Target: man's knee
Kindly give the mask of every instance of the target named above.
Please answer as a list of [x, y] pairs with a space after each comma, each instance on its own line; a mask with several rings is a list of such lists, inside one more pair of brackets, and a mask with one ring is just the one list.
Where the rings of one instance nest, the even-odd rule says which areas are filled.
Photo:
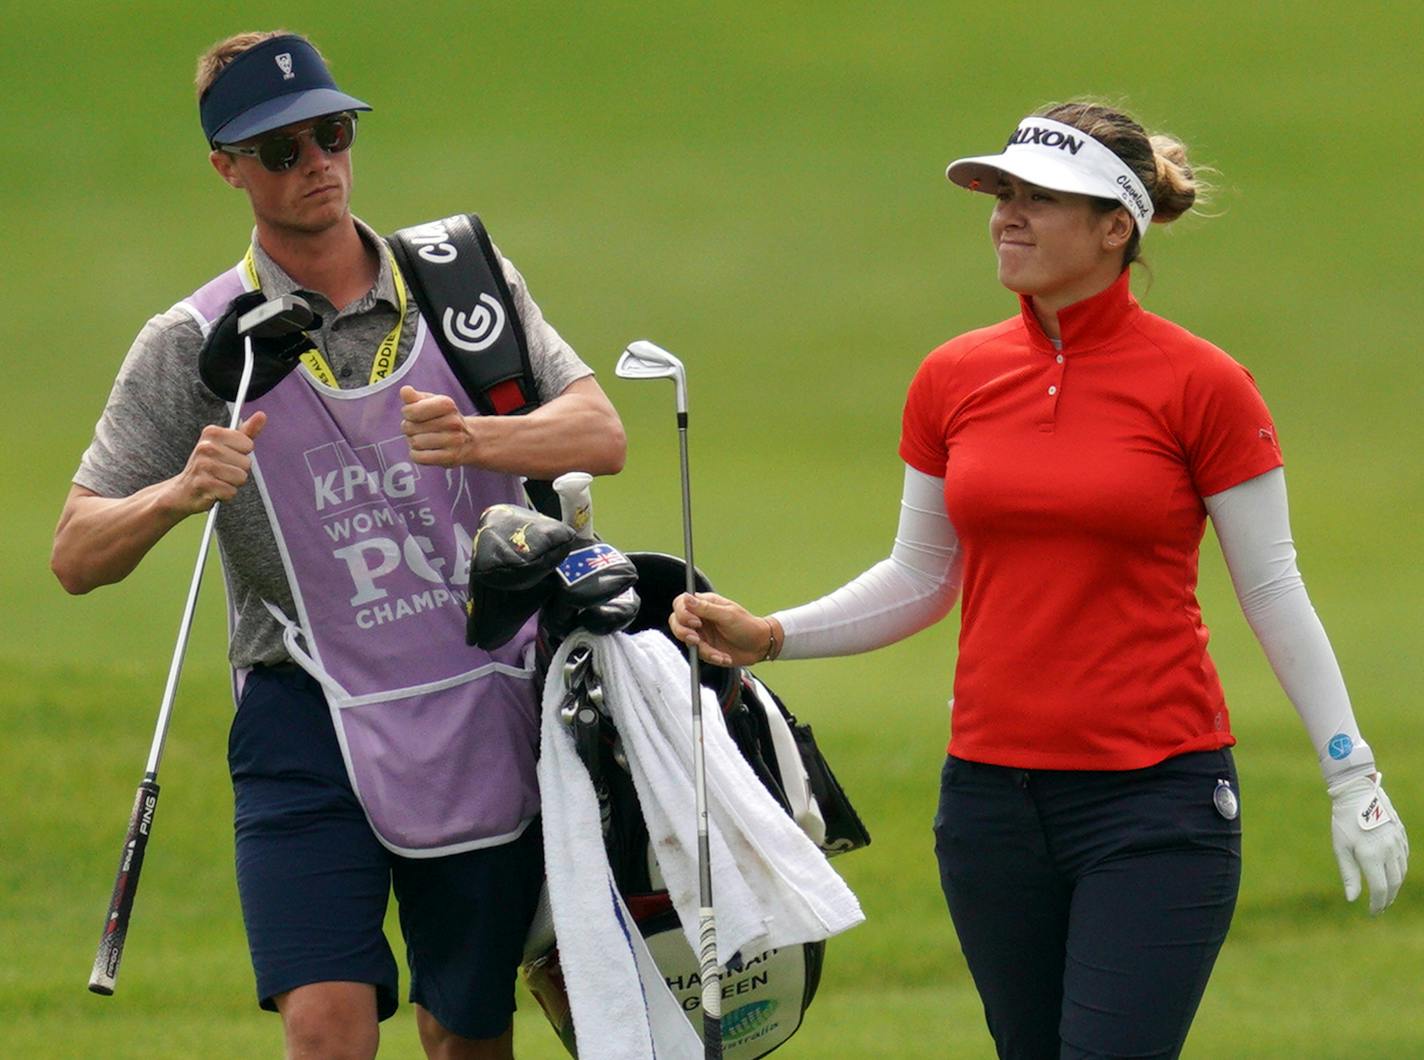
[[513, 1060], [512, 1024], [498, 1037], [486, 1039], [473, 1039], [462, 1037], [447, 1029], [424, 1007], [416, 1005], [417, 1023], [423, 1047], [429, 1060]]
[[379, 1040], [375, 990], [371, 984], [348, 982], [323, 982], [300, 987], [278, 996], [275, 1001], [283, 1020], [287, 1057], [291, 1060], [338, 1060], [369, 1060], [375, 1056]]

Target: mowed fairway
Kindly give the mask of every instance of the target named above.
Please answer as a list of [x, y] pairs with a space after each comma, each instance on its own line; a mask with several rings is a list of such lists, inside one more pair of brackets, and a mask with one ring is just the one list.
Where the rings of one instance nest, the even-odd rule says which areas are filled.
[[[1424, 231], [1417, 132], [1424, 16], [1412, 5], [1198, 3], [1175, 8], [959, 3], [478, 4], [433, 2], [407, 7], [67, 3], [8, 10], [0, 46], [5, 358], [4, 564], [0, 564], [0, 1056], [22, 1058], [279, 1056], [279, 1021], [256, 1010], [232, 874], [221, 575], [212, 561], [160, 779], [164, 788], [117, 996], [102, 1000], [84, 990], [134, 790], [141, 773], [199, 533], [196, 519], [170, 535], [124, 585], [69, 599], [46, 570], [53, 523], [119, 363], [142, 322], [238, 259], [250, 229], [246, 203], [209, 169], [189, 83], [196, 53], [234, 30], [284, 25], [313, 35], [345, 89], [375, 104], [356, 143], [356, 211], [382, 231], [461, 210], [479, 210], [555, 325], [596, 369], [629, 429], [630, 462], [621, 477], [594, 485], [599, 530], [623, 549], [681, 550], [671, 388], [616, 380], [612, 363], [629, 339], [651, 337], [688, 366], [698, 560], [720, 589], [762, 611], [812, 598], [884, 556], [894, 530], [901, 466], [895, 451], [903, 390], [921, 357], [942, 339], [1017, 311], [994, 278], [985, 199], [948, 186], [941, 173], [951, 157], [997, 149], [1022, 115], [1043, 102], [1091, 92], [1123, 100], [1220, 168], [1215, 216], [1152, 232], [1134, 288], [1144, 304], [1222, 345], [1251, 368], [1272, 407], [1285, 450], [1301, 566], [1404, 821], [1424, 830], [1424, 733], [1419, 656], [1424, 601], [1417, 249]], [[1240, 909], [1187, 1047], [1187, 1057], [1400, 1058], [1424, 1056], [1424, 865], [1383, 919], [1344, 903], [1329, 843], [1329, 810], [1310, 747], [1242, 619], [1210, 534], [1200, 587], [1239, 742], [1247, 855]], [[762, 675], [810, 722], [876, 841], [837, 863], [861, 898], [869, 923], [830, 945], [822, 992], [783, 1057], [991, 1057], [993, 1049], [938, 891], [929, 830], [946, 733], [955, 621], [870, 657], [764, 666]], [[525, 1059], [563, 1056], [528, 994], [521, 994], [516, 1050]], [[384, 1029], [384, 1057], [420, 1055], [406, 1006]]]

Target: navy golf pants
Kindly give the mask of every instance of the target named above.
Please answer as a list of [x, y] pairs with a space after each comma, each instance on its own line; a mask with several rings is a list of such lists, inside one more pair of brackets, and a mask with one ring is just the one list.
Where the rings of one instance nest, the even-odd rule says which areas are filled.
[[1222, 780], [1239, 792], [1232, 756], [1224, 749], [1180, 755], [1149, 768], [1122, 772], [1019, 770], [947, 757], [934, 829], [941, 881], [952, 918], [1000, 1057], [1021, 1060], [1077, 1060], [1090, 1057], [1177, 1058], [1230, 923], [1240, 883], [1241, 822], [1218, 811], [1213, 795]]

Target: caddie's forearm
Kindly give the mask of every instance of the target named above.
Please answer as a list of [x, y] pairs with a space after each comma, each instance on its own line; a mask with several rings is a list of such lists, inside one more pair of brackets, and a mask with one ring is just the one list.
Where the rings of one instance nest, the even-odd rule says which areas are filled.
[[55, 532], [50, 567], [66, 591], [73, 594], [86, 593], [99, 586], [115, 583], [126, 577], [161, 538], [188, 514], [173, 503], [171, 482], [159, 482], [124, 498], [105, 498], [78, 486], [72, 487]]
[[474, 463], [485, 468], [537, 478], [551, 478], [568, 471], [579, 470], [599, 475], [617, 474], [626, 460], [626, 436], [619, 416], [591, 378], [574, 383], [559, 396], [526, 416], [472, 416], [469, 421], [475, 444]]

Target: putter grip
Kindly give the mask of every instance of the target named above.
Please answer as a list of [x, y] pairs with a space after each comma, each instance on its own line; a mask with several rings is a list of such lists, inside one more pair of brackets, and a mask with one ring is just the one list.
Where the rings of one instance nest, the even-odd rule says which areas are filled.
[[553, 487], [560, 500], [562, 520], [575, 529], [581, 539], [588, 541], [594, 540], [590, 485], [593, 477], [589, 473], [576, 471], [563, 474], [554, 480]]
[[127, 831], [103, 932], [88, 985], [89, 991], [106, 996], [113, 995], [137, 887], [159, 793], [159, 785], [152, 779], [146, 777], [139, 786]]

